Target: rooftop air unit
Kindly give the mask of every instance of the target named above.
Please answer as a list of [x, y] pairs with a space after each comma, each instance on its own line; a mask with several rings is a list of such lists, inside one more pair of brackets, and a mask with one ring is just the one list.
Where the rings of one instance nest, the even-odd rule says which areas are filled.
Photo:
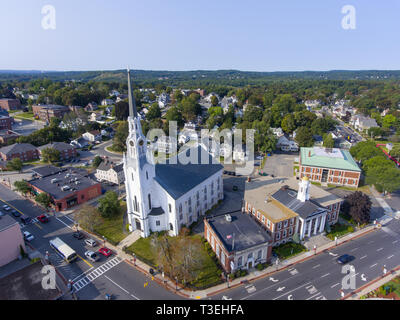
[[228, 222], [232, 222], [232, 218], [231, 215], [227, 214], [225, 216], [225, 220]]

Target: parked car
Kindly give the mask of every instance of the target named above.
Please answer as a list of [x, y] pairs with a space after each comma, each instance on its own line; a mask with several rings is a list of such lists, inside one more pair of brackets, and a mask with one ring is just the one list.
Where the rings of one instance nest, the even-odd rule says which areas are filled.
[[34, 239], [34, 236], [27, 231], [25, 231], [23, 232], [24, 238], [25, 240], [30, 242], [31, 241]]
[[94, 252], [92, 251], [86, 251], [85, 254], [86, 257], [93, 262], [94, 262], [98, 261], [100, 257]]
[[24, 217], [21, 217], [22, 224], [23, 223], [26, 225], [31, 223], [32, 221], [32, 219], [31, 218], [27, 216], [22, 216]]
[[337, 262], [340, 264], [345, 264], [355, 259], [354, 258], [354, 257], [347, 254], [345, 254], [337, 258]]
[[103, 255], [107, 257], [111, 255], [112, 253], [113, 252], [109, 249], [105, 247], [103, 247], [99, 249], [98, 252]]
[[89, 246], [93, 247], [97, 246], [97, 242], [94, 240], [90, 238], [89, 239], [85, 239], [85, 244], [89, 245]]
[[47, 216], [43, 214], [37, 217], [37, 218], [40, 222], [45, 223], [49, 222], [49, 220]]
[[20, 217], [21, 215], [21, 213], [14, 209], [13, 210], [12, 208], [11, 213], [14, 217]]
[[73, 237], [79, 240], [84, 239], [85, 237], [85, 235], [83, 233], [79, 232], [74, 232], [73, 235]]
[[5, 205], [3, 206], [4, 210], [9, 211], [11, 208], [7, 205]]

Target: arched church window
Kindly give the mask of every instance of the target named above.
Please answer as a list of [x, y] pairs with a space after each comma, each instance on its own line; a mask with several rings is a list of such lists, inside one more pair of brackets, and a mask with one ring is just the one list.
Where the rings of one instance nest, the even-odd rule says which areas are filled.
[[149, 208], [150, 210], [152, 208], [151, 201], [151, 196], [152, 195], [148, 194]]

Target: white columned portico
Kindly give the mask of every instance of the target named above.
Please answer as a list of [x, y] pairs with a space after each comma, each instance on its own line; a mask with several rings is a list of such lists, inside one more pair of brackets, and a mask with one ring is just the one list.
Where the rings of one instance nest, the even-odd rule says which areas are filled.
[[326, 212], [321, 219], [320, 231], [318, 232], [323, 232], [324, 230], [326, 219]]
[[317, 230], [319, 230], [319, 224], [318, 224], [320, 221], [320, 217], [316, 217], [315, 219], [314, 230], [314, 235], [318, 234], [317, 233]]
[[300, 239], [302, 240], [304, 237], [306, 225], [306, 221], [305, 220], [301, 220], [302, 225], [301, 228], [301, 235]]
[[312, 220], [309, 220], [308, 223], [308, 232], [307, 236], [310, 237], [311, 233], [311, 226]]

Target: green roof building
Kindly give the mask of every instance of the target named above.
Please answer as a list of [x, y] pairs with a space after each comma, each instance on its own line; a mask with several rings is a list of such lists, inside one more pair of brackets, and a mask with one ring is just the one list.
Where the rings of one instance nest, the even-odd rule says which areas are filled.
[[352, 157], [348, 150], [346, 150], [335, 148], [326, 148], [316, 147], [306, 148], [304, 147], [300, 149], [300, 161], [299, 174], [300, 178], [307, 176], [312, 181], [328, 184], [355, 187], [358, 187], [361, 171], [357, 164]]

